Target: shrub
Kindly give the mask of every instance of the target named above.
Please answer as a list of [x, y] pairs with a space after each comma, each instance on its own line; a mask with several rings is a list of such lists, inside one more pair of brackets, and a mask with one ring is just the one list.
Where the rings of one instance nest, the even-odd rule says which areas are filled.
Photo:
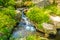
[[17, 21], [15, 19], [16, 11], [15, 13], [15, 8], [13, 6], [15, 5], [15, 1], [13, 0], [0, 0], [0, 6], [3, 6], [3, 8], [0, 8], [0, 40], [8, 40], [8, 37], [12, 34], [10, 34], [15, 25]]
[[8, 8], [4, 8], [0, 9], [0, 33], [1, 37], [0, 35], [0, 40], [7, 40], [8, 38], [11, 34], [10, 34], [15, 25], [17, 21], [15, 19], [15, 14], [16, 16], [15, 9], [15, 8], [11, 6], [6, 7]]
[[16, 21], [9, 16], [7, 15], [2, 14], [4, 13], [0, 13], [0, 32], [3, 36], [0, 37], [1, 39], [2, 40], [5, 36], [6, 38], [10, 35], [10, 31], [11, 32], [13, 28], [16, 23]]
[[10, 6], [14, 6], [15, 4], [15, 0], [0, 0], [0, 6], [4, 6], [5, 7]]
[[3, 8], [0, 12], [1, 12], [5, 15], [12, 16], [10, 17], [14, 18], [16, 13], [15, 11], [15, 8], [10, 6], [6, 7], [8, 8]]

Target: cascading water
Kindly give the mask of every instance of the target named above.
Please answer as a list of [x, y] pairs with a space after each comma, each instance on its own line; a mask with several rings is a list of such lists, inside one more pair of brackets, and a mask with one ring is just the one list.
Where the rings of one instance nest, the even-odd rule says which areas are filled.
[[20, 38], [23, 38], [29, 35], [29, 34], [33, 34], [37, 31], [36, 30], [32, 24], [31, 22], [30, 24], [30, 22], [26, 16], [24, 15], [24, 11], [22, 11], [21, 21], [18, 26], [18, 28], [16, 28], [16, 29], [13, 33], [12, 37], [16, 39], [19, 38], [18, 40], [20, 40]]

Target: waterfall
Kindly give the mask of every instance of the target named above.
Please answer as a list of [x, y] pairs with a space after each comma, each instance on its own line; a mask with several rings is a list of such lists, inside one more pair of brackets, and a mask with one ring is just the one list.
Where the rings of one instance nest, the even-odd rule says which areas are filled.
[[36, 31], [36, 29], [35, 29], [33, 24], [32, 26], [32, 24], [29, 20], [24, 14], [24, 11], [20, 11], [22, 12], [21, 20], [18, 26], [17, 30], [14, 31], [12, 37], [16, 39], [17, 38], [23, 38], [27, 36], [32, 33], [33, 35]]

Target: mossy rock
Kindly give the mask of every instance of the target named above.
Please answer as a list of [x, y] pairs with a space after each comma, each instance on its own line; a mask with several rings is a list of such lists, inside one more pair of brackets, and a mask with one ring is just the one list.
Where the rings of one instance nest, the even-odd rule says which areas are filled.
[[47, 14], [44, 9], [36, 7], [32, 7], [34, 8], [29, 9], [27, 13], [26, 14], [27, 17], [32, 21], [33, 21], [34, 24], [35, 22], [35, 26], [37, 23], [37, 28], [42, 29], [43, 29], [42, 24], [42, 23], [46, 22], [47, 23], [51, 22], [50, 21], [48, 12]]
[[1, 11], [0, 9], [0, 32], [1, 34], [0, 39], [3, 40], [7, 40], [7, 38], [12, 34], [10, 34], [12, 30], [16, 24], [17, 21], [15, 19], [15, 11], [13, 7], [9, 7], [5, 8], [4, 7]]

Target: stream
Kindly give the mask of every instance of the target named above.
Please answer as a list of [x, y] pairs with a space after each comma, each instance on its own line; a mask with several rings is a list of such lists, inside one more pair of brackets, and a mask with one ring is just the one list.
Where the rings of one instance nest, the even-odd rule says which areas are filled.
[[21, 21], [20, 21], [18, 26], [14, 31], [12, 35], [12, 38], [14, 38], [14, 40], [26, 40], [23, 38], [27, 37], [27, 36], [32, 34], [32, 35], [36, 33], [36, 29], [35, 29], [33, 24], [31, 23], [30, 22], [28, 18], [24, 15], [24, 11], [20, 11], [22, 12]]
[[[34, 26], [33, 23], [30, 22], [30, 20], [24, 15], [24, 11], [23, 10], [20, 10], [18, 9], [19, 11], [21, 11], [22, 15], [21, 15], [21, 20], [13, 32], [10, 40], [26, 40], [26, 37], [30, 35], [33, 35], [37, 33], [37, 31]], [[59, 30], [57, 30], [57, 34], [55, 35], [52, 34], [52, 35], [50, 35], [50, 39], [49, 40], [60, 40], [60, 29]], [[41, 32], [38, 33], [38, 36], [43, 36], [45, 34]], [[41, 34], [40, 33], [41, 33]], [[52, 38], [52, 39], [51, 39]]]

